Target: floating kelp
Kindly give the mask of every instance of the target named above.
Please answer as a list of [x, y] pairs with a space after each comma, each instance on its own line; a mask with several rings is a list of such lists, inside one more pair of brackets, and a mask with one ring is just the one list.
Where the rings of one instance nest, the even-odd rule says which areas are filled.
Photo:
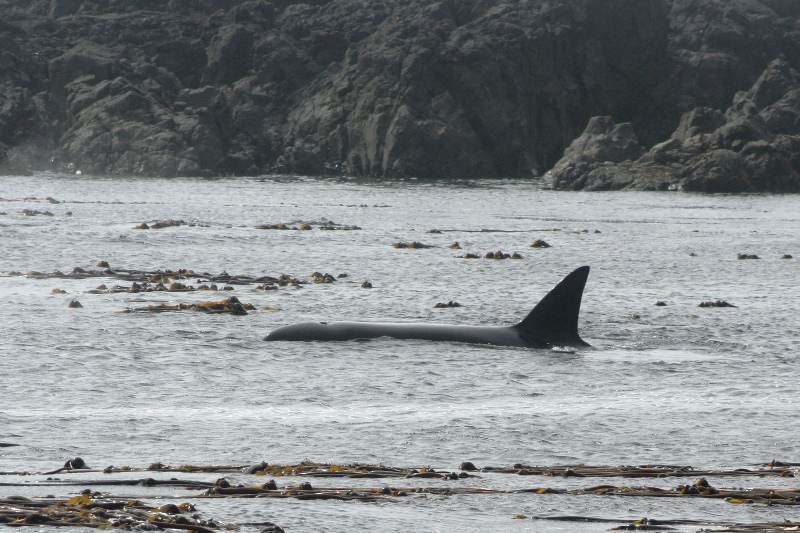
[[340, 273], [334, 277], [334, 276], [328, 273], [323, 274], [315, 270], [310, 276], [313, 283], [323, 284], [330, 283], [335, 283], [339, 279], [347, 278], [350, 276], [346, 273]]
[[[733, 504], [796, 505], [800, 505], [800, 489], [734, 488], [716, 488], [711, 486], [702, 478], [692, 485], [683, 485], [670, 489], [647, 486], [616, 486], [606, 484], [583, 488], [568, 488], [536, 487], [521, 489], [490, 489], [481, 487], [433, 486], [399, 486], [387, 491], [385, 487], [372, 487], [364, 488], [312, 487], [310, 483], [295, 485], [288, 485], [282, 489], [277, 489], [273, 479], [268, 484], [249, 487], [232, 487], [219, 480], [203, 495], [225, 495], [232, 496], [263, 493], [281, 497], [292, 496], [291, 491], [315, 491], [319, 493], [334, 493], [345, 490], [354, 490], [373, 495], [397, 495], [401, 492], [407, 494], [491, 494], [582, 495], [642, 497], [692, 497], [718, 499]], [[461, 480], [464, 476], [451, 474], [438, 477], [451, 480]], [[433, 477], [421, 474], [407, 475], [403, 477]]]
[[[354, 463], [344, 465], [306, 461], [295, 464], [271, 464], [263, 461], [254, 465], [196, 465], [186, 464], [173, 466], [160, 462], [155, 462], [145, 467], [117, 466], [109, 466], [101, 470], [86, 469], [84, 462], [79, 472], [102, 472], [106, 474], [140, 472], [222, 473], [244, 473], [258, 475], [268, 475], [277, 477], [292, 476], [353, 477], [405, 477], [409, 476], [439, 478], [450, 476], [461, 477], [470, 477], [466, 472], [442, 472], [426, 466], [416, 467], [392, 467], [378, 464]], [[74, 465], [81, 458], [73, 458], [59, 469], [47, 472], [0, 472], [0, 475], [49, 475], [63, 472], [76, 473], [78, 467]]]
[[655, 497], [693, 497], [715, 499], [719, 499], [732, 504], [794, 505], [800, 505], [800, 489], [734, 488], [717, 488], [710, 485], [704, 477], [690, 485], [680, 485], [671, 489], [647, 486], [627, 486], [601, 485], [577, 489], [561, 489], [549, 487], [507, 490], [507, 493], [564, 494], [579, 495]]
[[[715, 499], [734, 505], [748, 504], [800, 506], [800, 489], [740, 488], [715, 488], [702, 478], [693, 484], [667, 488], [639, 485], [618, 486], [607, 484], [577, 488], [536, 487], [507, 489], [452, 485], [419, 486], [405, 484], [396, 486], [324, 487], [305, 481], [279, 486], [275, 479], [255, 485], [234, 485], [224, 477], [212, 482], [206, 482], [173, 478], [159, 480], [152, 478], [114, 480], [110, 479], [70, 481], [52, 480], [36, 484], [40, 486], [80, 485], [85, 486], [138, 486], [153, 487], [164, 486], [203, 490], [197, 497], [263, 497], [309, 499], [355, 499], [363, 501], [377, 501], [387, 498], [417, 494], [458, 495], [511, 494], [625, 497], [692, 498]], [[365, 472], [339, 470], [295, 472], [294, 467], [289, 476], [368, 478], [385, 477], [435, 479], [446, 481], [459, 481], [472, 477], [466, 473], [424, 471], [415, 469], [410, 473], [372, 471], [372, 476]], [[282, 472], [276, 469], [277, 477], [281, 477]], [[261, 473], [271, 470], [267, 467]]]
[[[51, 278], [72, 279], [85, 279], [97, 277], [108, 277], [120, 279], [128, 281], [145, 281], [154, 276], [169, 276], [178, 279], [182, 279], [195, 276], [206, 276], [214, 278], [214, 275], [207, 273], [196, 273], [190, 269], [169, 270], [165, 271], [158, 270], [154, 271], [145, 271], [122, 269], [89, 270], [79, 267], [74, 267], [72, 271], [67, 273], [60, 271], [47, 272], [31, 271], [24, 272], [12, 271], [3, 275], [7, 277], [22, 276], [34, 279], [47, 279]], [[223, 273], [218, 276], [227, 275]]]
[[218, 314], [223, 313], [237, 315], [248, 315], [247, 311], [257, 310], [255, 306], [249, 303], [243, 304], [234, 296], [226, 299], [217, 301], [207, 301], [194, 304], [176, 304], [172, 305], [163, 303], [156, 305], [150, 305], [146, 307], [125, 309], [120, 313], [132, 313], [149, 312], [156, 313], [160, 312], [191, 311], [201, 312], [211, 314]]
[[507, 259], [523, 259], [523, 256], [516, 252], [509, 254], [499, 250], [495, 252], [488, 252], [482, 255], [480, 255], [473, 253], [466, 253], [456, 257], [467, 259], [477, 259], [481, 258], [490, 259], [500, 260]]
[[612, 531], [624, 530], [643, 531], [667, 531], [675, 529], [669, 526], [705, 526], [724, 527], [724, 529], [710, 529], [704, 528], [700, 530], [704, 533], [779, 533], [800, 530], [800, 522], [792, 522], [787, 520], [782, 522], [745, 524], [739, 522], [683, 519], [666, 519], [668, 520], [644, 518], [628, 521], [616, 519], [580, 516], [532, 516], [518, 515], [513, 518], [520, 519], [545, 520], [552, 521], [594, 523], [613, 523], [628, 522], [624, 525], [611, 528]]
[[796, 462], [789, 462], [779, 461], [774, 459], [764, 465], [770, 468], [779, 468], [784, 469], [792, 467], [800, 467], [800, 463]]
[[362, 463], [339, 464], [308, 461], [292, 464], [269, 463], [265, 461], [248, 465], [194, 465], [186, 464], [173, 466], [160, 462], [154, 462], [146, 467], [110, 466], [100, 470], [88, 470], [83, 459], [77, 457], [66, 462], [63, 468], [48, 472], [0, 472], [0, 475], [40, 475], [68, 471], [113, 473], [154, 471], [161, 472], [206, 473], [242, 473], [280, 477], [287, 476], [356, 477], [429, 477], [433, 478], [458, 477], [469, 477], [468, 473], [501, 474], [570, 478], [595, 477], [649, 478], [694, 477], [702, 479], [713, 477], [794, 477], [800, 463], [786, 462], [774, 460], [757, 468], [715, 469], [701, 469], [686, 465], [649, 465], [592, 466], [583, 464], [546, 466], [517, 463], [511, 466], [487, 466], [479, 467], [469, 461], [461, 462], [458, 468], [459, 472], [437, 470], [429, 466], [403, 467], [394, 467], [380, 464]]
[[405, 477], [423, 473], [442, 477], [445, 475], [426, 467], [410, 468], [401, 468], [370, 464], [355, 463], [343, 465], [305, 461], [298, 464], [287, 465], [277, 464], [269, 464], [265, 462], [240, 469], [243, 472], [258, 475], [267, 475], [279, 477], [288, 476], [312, 476], [335, 477]]
[[138, 282], [133, 282], [129, 287], [117, 285], [112, 287], [107, 287], [104, 283], [93, 289], [85, 292], [92, 294], [135, 293], [148, 292], [177, 292], [208, 291], [231, 291], [235, 288], [227, 284], [220, 287], [213, 283], [209, 284], [203, 283], [198, 279], [199, 285], [195, 286], [177, 282], [170, 282], [169, 278], [164, 277], [164, 282], [160, 281], [153, 283], [148, 281]]
[[489, 252], [484, 255], [484, 258], [489, 259], [494, 259], [498, 260], [507, 259], [522, 259], [522, 256], [516, 252], [512, 254], [505, 253], [499, 250], [495, 252]]
[[347, 226], [330, 223], [319, 226], [318, 230], [327, 231], [333, 231], [337, 230], [348, 231], [361, 230], [362, 228], [356, 225]]
[[[408, 485], [389, 487], [385, 485], [365, 487], [324, 487], [308, 482], [290, 483], [280, 487], [274, 479], [255, 485], [233, 485], [224, 477], [210, 483], [194, 480], [144, 478], [140, 479], [65, 480], [49, 479], [36, 486], [136, 486], [153, 487], [164, 486], [191, 489], [204, 489], [195, 497], [212, 496], [241, 497], [257, 495], [282, 498], [290, 497], [327, 499], [334, 498], [350, 499], [355, 491], [359, 499], [366, 497], [371, 501], [387, 496], [403, 496], [413, 494], [512, 494], [590, 496], [603, 496], [717, 499], [731, 504], [800, 505], [800, 489], [740, 488], [718, 488], [711, 486], [703, 477], [693, 484], [667, 488], [639, 485], [628, 485], [618, 486], [607, 484], [577, 488], [535, 487], [507, 489], [451, 485], [420, 486]], [[436, 479], [448, 481], [459, 481], [473, 477], [466, 473], [424, 471], [415, 469], [408, 473], [385, 471], [360, 472], [332, 469], [327, 471], [315, 470], [297, 472], [294, 466], [289, 476], [373, 478], [382, 477]], [[254, 474], [261, 475], [271, 469], [267, 468]], [[275, 477], [282, 477], [282, 471], [277, 469]]]
[[[284, 223], [278, 223], [274, 224], [263, 224], [255, 226], [255, 229], [264, 230], [280, 230], [303, 231], [313, 230], [314, 226], [309, 223], [301, 223], [298, 225], [291, 225]], [[354, 225], [342, 225], [331, 222], [327, 222], [317, 226], [318, 230], [328, 231], [339, 230], [346, 231], [361, 230], [361, 227]]]
[[291, 286], [295, 288], [302, 288], [303, 285], [309, 282], [303, 281], [289, 275], [281, 274], [278, 278], [266, 277], [259, 278], [258, 280], [261, 284], [255, 287], [256, 290], [278, 290], [278, 287], [284, 287]]
[[[237, 472], [242, 471], [245, 467], [238, 465], [192, 465], [186, 464], [173, 467], [160, 462], [151, 463], [145, 470], [150, 471], [180, 472], [191, 473], [233, 472]], [[118, 468], [108, 467], [112, 469], [105, 473], [140, 471], [142, 470], [126, 466]]]
[[434, 247], [431, 245], [427, 245], [417, 241], [413, 241], [409, 243], [403, 242], [398, 242], [393, 244], [393, 248], [404, 249], [425, 249]]
[[731, 304], [726, 301], [722, 300], [718, 300], [714, 301], [705, 301], [700, 303], [697, 307], [731, 307], [735, 308], [739, 306]]
[[303, 224], [299, 227], [295, 226], [290, 226], [286, 224], [282, 223], [276, 224], [262, 224], [255, 227], [255, 229], [264, 230], [310, 230], [313, 228], [307, 224]]
[[48, 211], [43, 211], [27, 209], [22, 209], [21, 213], [27, 216], [37, 216], [37, 215], [53, 217], [54, 215], [52, 212]]
[[[514, 496], [516, 502], [540, 496], [602, 498], [614, 497], [687, 498], [719, 501], [720, 505], [800, 506], [800, 488], [729, 488], [708, 482], [711, 476], [790, 476], [798, 464], [773, 461], [758, 469], [702, 470], [676, 465], [614, 466], [532, 466], [519, 463], [509, 468], [477, 467], [471, 462], [461, 462], [460, 471], [440, 471], [430, 467], [402, 468], [363, 463], [335, 464], [306, 461], [296, 464], [270, 464], [265, 461], [249, 465], [183, 465], [171, 467], [159, 461], [142, 468], [108, 466], [102, 470], [91, 470], [80, 457], [65, 462], [64, 467], [45, 474], [60, 473], [59, 477], [1, 483], [7, 487], [79, 487], [86, 488], [80, 495], [61, 499], [50, 496], [42, 498], [0, 497], [0, 522], [12, 525], [62, 526], [69, 525], [99, 528], [148, 529], [182, 529], [204, 533], [221, 528], [234, 529], [238, 526], [263, 526], [262, 532], [284, 531], [272, 522], [223, 524], [201, 518], [192, 503], [153, 505], [145, 502], [152, 500], [176, 499], [197, 502], [213, 499], [222, 503], [227, 499], [269, 498], [274, 500], [377, 502], [389, 503], [433, 496], [448, 497]], [[668, 530], [673, 526], [691, 525], [726, 528], [718, 531], [749, 533], [797, 531], [800, 524], [791, 521], [747, 524], [710, 519], [700, 520], [596, 517], [571, 515], [529, 516], [519, 514], [509, 518], [574, 522], [594, 522], [618, 525], [611, 530]], [[640, 477], [695, 476], [694, 482], [666, 487], [604, 484], [586, 486], [577, 479], [590, 476], [607, 477]], [[502, 488], [498, 475], [510, 474], [551, 476], [553, 486], [530, 486], [522, 488], [517, 480], [512, 487]], [[138, 487], [135, 497], [108, 493], [114, 487]], [[214, 474], [205, 480], [174, 477], [172, 472]], [[476, 485], [475, 480], [490, 476], [493, 489]], [[189, 496], [173, 496], [175, 487], [196, 491]], [[132, 472], [151, 472], [137, 480], [123, 474]], [[331, 486], [324, 478], [349, 478]], [[250, 483], [241, 481], [270, 476], [262, 482]], [[387, 478], [384, 482], [358, 482], [375, 478]], [[152, 489], [150, 495], [143, 495], [141, 486]], [[5, 475], [37, 474], [5, 471]], [[221, 473], [230, 473], [225, 477], [216, 477]]]
[[[323, 274], [315, 271], [310, 276], [313, 282], [318, 284], [335, 283], [337, 278], [328, 273]], [[341, 273], [338, 277], [342, 277]], [[345, 274], [344, 277], [348, 277]]]
[[170, 227], [186, 226], [193, 227], [207, 227], [209, 225], [193, 223], [188, 223], [183, 220], [168, 219], [166, 220], [157, 220], [149, 223], [145, 222], [134, 227], [133, 229], [139, 230], [156, 229], [160, 229]]
[[479, 468], [469, 461], [461, 464], [461, 470], [524, 475], [537, 475], [551, 477], [614, 477], [647, 478], [686, 477], [701, 476], [705, 477], [716, 476], [764, 476], [795, 477], [795, 472], [792, 467], [800, 465], [793, 463], [783, 463], [774, 461], [767, 465], [769, 469], [756, 469], [740, 468], [732, 470], [702, 470], [690, 466], [670, 465], [616, 466], [594, 466], [580, 465], [558, 466], [535, 466], [518, 463], [510, 467], [499, 467], [487, 466]]
[[80, 495], [68, 499], [11, 497], [0, 499], [0, 522], [12, 526], [77, 526], [104, 529], [110, 528], [151, 530], [180, 529], [203, 533], [221, 529], [229, 529], [229, 525], [201, 519], [194, 506], [188, 503], [174, 504], [167, 504], [157, 507], [146, 505], [138, 500], [102, 496], [87, 489]]
[[[282, 273], [278, 277], [270, 276], [231, 275], [224, 271], [218, 274], [214, 274], [187, 269], [146, 271], [123, 269], [88, 270], [80, 267], [76, 267], [69, 274], [59, 271], [47, 272], [29, 271], [24, 273], [15, 271], [0, 275], [6, 277], [23, 276], [33, 279], [73, 279], [108, 278], [131, 282], [132, 286], [115, 286], [110, 288], [104, 284], [86, 292], [93, 293], [144, 292], [161, 291], [232, 290], [232, 285], [256, 285], [256, 289], [264, 290], [266, 286], [298, 286], [309, 282]], [[195, 280], [193, 286], [187, 280]], [[221, 288], [216, 283], [225, 283]]]
[[743, 260], [760, 259], [759, 255], [753, 254], [740, 253], [736, 256], [738, 260]]

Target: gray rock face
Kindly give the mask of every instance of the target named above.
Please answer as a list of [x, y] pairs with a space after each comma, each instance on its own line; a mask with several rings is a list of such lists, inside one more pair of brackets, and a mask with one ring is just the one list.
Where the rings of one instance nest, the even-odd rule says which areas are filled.
[[708, 192], [800, 192], [800, 160], [797, 150], [800, 145], [800, 76], [782, 58], [771, 62], [749, 91], [736, 93], [732, 106], [724, 112], [708, 108], [697, 108], [685, 114], [669, 140], [656, 145], [636, 161], [621, 162], [611, 151], [599, 152], [588, 142], [578, 142], [593, 139], [592, 125], [602, 118], [605, 131], [614, 131], [608, 117], [593, 118], [585, 134], [575, 141], [549, 174], [555, 188], [572, 189], [666, 189]]
[[[795, 0], [448, 0], [433, 3], [421, 0], [310, 0], [132, 0], [126, 1], [27, 0], [0, 4], [0, 173], [45, 169], [111, 174], [174, 175], [246, 175], [270, 172], [398, 177], [456, 178], [542, 175], [565, 156], [574, 166], [559, 165], [559, 187], [664, 187], [679, 182], [692, 189], [700, 178], [671, 181], [692, 158], [716, 150], [730, 150], [757, 174], [780, 170], [792, 144], [798, 128], [796, 69], [800, 68], [800, 11]], [[650, 180], [628, 161], [641, 157], [660, 173]], [[763, 186], [787, 187], [787, 181], [761, 180]], [[582, 179], [580, 168], [592, 173], [591, 179]], [[784, 58], [767, 70], [770, 59]]]
[[564, 158], [576, 162], [598, 163], [607, 162], [620, 162], [638, 159], [644, 152], [635, 133], [632, 123], [615, 124], [610, 116], [592, 117], [581, 136], [574, 140], [570, 146], [565, 150]]
[[718, 110], [704, 107], [698, 107], [686, 113], [682, 116], [677, 128], [673, 133], [671, 138], [683, 142], [695, 136], [703, 134], [711, 134], [726, 123], [726, 119], [723, 113]]

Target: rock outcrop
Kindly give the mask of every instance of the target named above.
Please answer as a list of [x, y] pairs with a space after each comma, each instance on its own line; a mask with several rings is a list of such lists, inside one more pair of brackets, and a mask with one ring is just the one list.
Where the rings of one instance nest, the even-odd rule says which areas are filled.
[[[595, 132], [566, 154], [568, 158], [583, 154], [581, 165], [596, 165], [592, 179], [574, 168], [555, 183], [566, 188], [611, 186], [598, 174], [627, 159], [662, 157], [656, 188], [678, 183], [686, 189], [715, 190], [741, 183], [726, 172], [742, 169], [758, 187], [790, 190], [793, 177], [752, 178], [796, 168], [794, 123], [799, 99], [784, 77], [759, 79], [771, 61], [779, 57], [786, 73], [800, 67], [800, 8], [795, 0], [390, 0], [375, 3], [362, 0], [0, 0], [0, 173], [52, 170], [103, 174], [178, 175], [250, 175], [269, 172], [394, 177], [458, 178], [540, 176], [553, 167], [594, 116], [612, 117], [593, 121]], [[708, 142], [694, 147], [694, 163], [681, 162], [692, 144]], [[705, 185], [703, 173], [725, 176]], [[619, 174], [612, 187], [628, 186]], [[629, 166], [632, 175], [651, 167]], [[693, 167], [697, 172], [666, 179]], [[714, 112], [735, 102], [728, 114]], [[735, 96], [753, 86], [751, 96]]]
[[[604, 190], [630, 189], [651, 190], [682, 190], [708, 192], [800, 192], [800, 75], [783, 58], [771, 62], [749, 91], [736, 93], [731, 106], [725, 112], [705, 107], [698, 107], [684, 114], [670, 139], [654, 146], [641, 157], [637, 155], [633, 127], [629, 124], [615, 125], [609, 117], [597, 117], [591, 120], [585, 131], [565, 152], [564, 156], [548, 174], [555, 188], [563, 189]], [[627, 131], [627, 135], [619, 135], [618, 131]]]

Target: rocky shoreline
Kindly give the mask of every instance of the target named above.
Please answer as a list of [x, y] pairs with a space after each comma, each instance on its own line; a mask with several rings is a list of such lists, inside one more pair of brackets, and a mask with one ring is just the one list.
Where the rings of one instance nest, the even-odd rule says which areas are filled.
[[791, 0], [469, 0], [367, 2], [363, 0], [251, 0], [1, 0], [0, 11], [0, 175], [49, 170], [87, 174], [161, 176], [216, 176], [273, 173], [375, 177], [467, 178], [547, 176], [558, 189], [676, 189], [711, 192], [800, 191], [800, 3]]
[[677, 128], [669, 139], [646, 150], [640, 145], [632, 123], [614, 124], [612, 117], [593, 117], [582, 135], [571, 144], [564, 156], [548, 174], [555, 188], [577, 190], [680, 190], [706, 192], [800, 192], [800, 75], [782, 58], [771, 63], [749, 91], [736, 94], [730, 107], [725, 111], [700, 106], [683, 115]]

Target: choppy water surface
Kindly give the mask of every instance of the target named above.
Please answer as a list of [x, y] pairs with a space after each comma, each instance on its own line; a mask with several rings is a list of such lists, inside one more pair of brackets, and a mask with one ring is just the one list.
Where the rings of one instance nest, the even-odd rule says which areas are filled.
[[[21, 444], [0, 450], [0, 471], [51, 471], [78, 454], [92, 466], [167, 464], [246, 464], [252, 462], [365, 462], [455, 470], [463, 460], [483, 465], [540, 464], [672, 464], [708, 468], [743, 468], [775, 459], [797, 462], [799, 261], [800, 199], [796, 196], [709, 196], [663, 193], [564, 193], [521, 182], [487, 181], [450, 185], [407, 182], [383, 185], [313, 180], [265, 179], [186, 180], [82, 178], [44, 175], [3, 179], [0, 206], [0, 273], [69, 271], [108, 261], [112, 268], [146, 270], [187, 268], [196, 272], [307, 277], [313, 272], [349, 275], [333, 283], [266, 291], [240, 286], [231, 293], [86, 293], [108, 279], [35, 279], [18, 275], [0, 277], [2, 374], [0, 380], [0, 441]], [[200, 509], [236, 523], [268, 518], [293, 531], [445, 530], [546, 531], [606, 531], [610, 525], [514, 520], [515, 515], [579, 515], [612, 518], [721, 518], [751, 522], [800, 518], [796, 507], [734, 506], [722, 501], [526, 495], [407, 499], [395, 505], [330, 502], [215, 500], [198, 504]], [[581, 332], [594, 348], [564, 352], [388, 340], [322, 344], [262, 342], [263, 335], [277, 326], [307, 320], [435, 321], [464, 324], [502, 325], [516, 322], [567, 273], [584, 263], [592, 267], [583, 302]], [[190, 303], [232, 295], [259, 308], [247, 316], [118, 312], [159, 303]], [[498, 487], [569, 486], [566, 480], [510, 476], [469, 481]], [[362, 227], [352, 231], [257, 230], [255, 225], [285, 222], [290, 225], [332, 223]], [[499, 251], [522, 253], [523, 260], [460, 259], [457, 254]], [[135, 231], [139, 223], [179, 218], [193, 225]], [[754, 478], [728, 481], [734, 486], [772, 486], [778, 481]], [[724, 299], [738, 308], [698, 308], [700, 301]], [[419, 241], [435, 247], [421, 250], [393, 248], [399, 242]], [[648, 480], [652, 486], [673, 487], [686, 480]], [[461, 308], [433, 309], [436, 302], [459, 301]], [[552, 244], [548, 250], [528, 247], [536, 238]], [[23, 209], [50, 211], [52, 215], [25, 216]], [[760, 260], [737, 260], [737, 253], [758, 254]], [[19, 493], [18, 487], [0, 487], [0, 496]], [[84, 308], [66, 308], [76, 298]], [[458, 240], [461, 252], [447, 248]]]

